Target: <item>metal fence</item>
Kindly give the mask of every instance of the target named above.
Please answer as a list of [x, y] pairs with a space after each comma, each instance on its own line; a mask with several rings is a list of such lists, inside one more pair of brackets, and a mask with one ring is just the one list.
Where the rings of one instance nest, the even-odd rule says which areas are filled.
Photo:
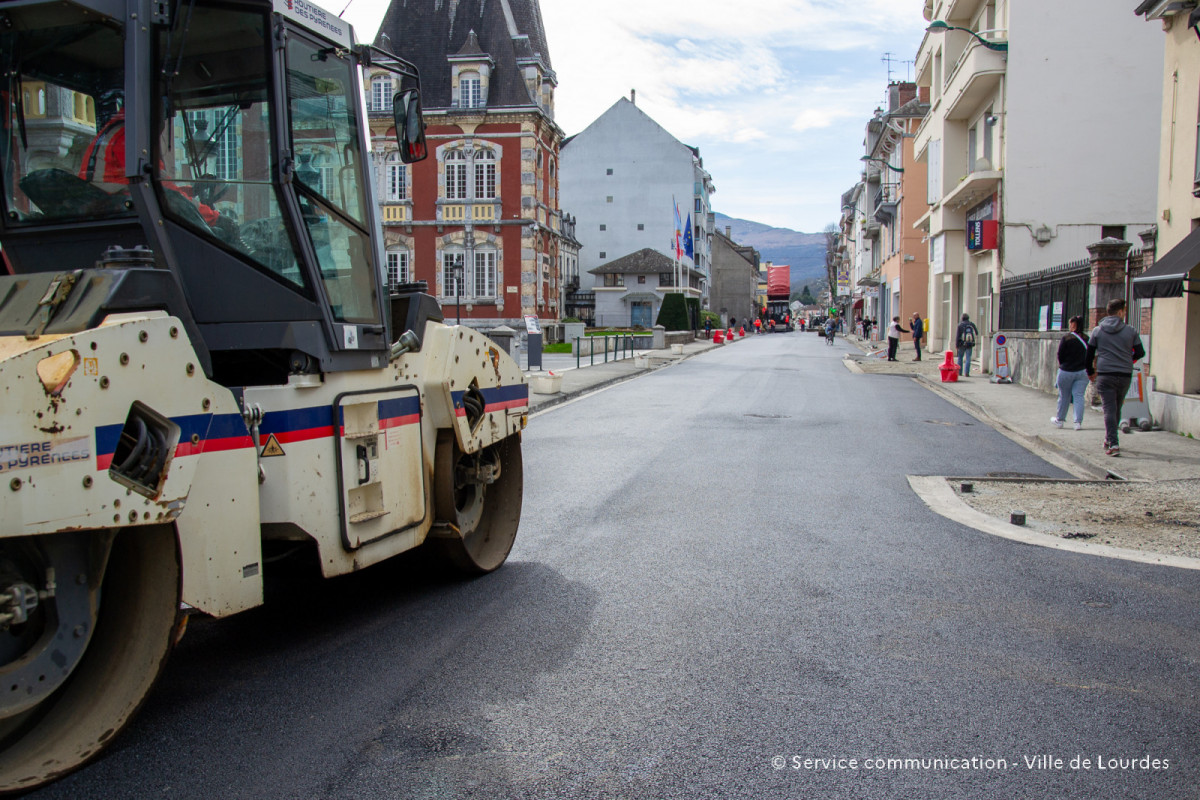
[[[1090, 260], [1085, 259], [1052, 268], [1011, 278], [1002, 282], [1000, 288], [999, 324], [1001, 330], [1041, 330], [1046, 321], [1049, 330], [1067, 330], [1069, 318], [1076, 315], [1087, 317], [1091, 270]], [[1055, 303], [1062, 303], [1061, 318], [1054, 315]]]
[[[574, 347], [576, 358], [576, 367], [582, 367], [586, 358], [588, 365], [595, 365], [597, 361], [596, 349], [601, 349], [602, 363], [630, 358], [636, 355], [635, 350], [635, 336], [630, 334], [620, 334], [609, 336], [596, 336], [576, 337]], [[581, 350], [589, 348], [589, 352], [585, 357]], [[585, 342], [590, 345], [586, 348], [582, 347]]]

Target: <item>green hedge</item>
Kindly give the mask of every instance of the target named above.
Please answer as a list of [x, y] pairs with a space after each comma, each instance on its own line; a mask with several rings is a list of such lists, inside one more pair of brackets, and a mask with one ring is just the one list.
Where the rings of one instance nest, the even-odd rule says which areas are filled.
[[669, 293], [664, 296], [657, 323], [667, 331], [683, 331], [692, 330], [688, 317], [688, 310], [684, 296], [680, 293]]

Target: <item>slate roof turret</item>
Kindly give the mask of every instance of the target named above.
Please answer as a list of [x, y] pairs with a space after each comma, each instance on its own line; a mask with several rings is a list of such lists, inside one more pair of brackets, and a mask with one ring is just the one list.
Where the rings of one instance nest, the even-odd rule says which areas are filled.
[[423, 105], [427, 110], [451, 108], [451, 68], [448, 56], [478, 54], [482, 57], [490, 56], [495, 65], [491, 75], [487, 103], [489, 109], [537, 106], [537, 98], [531, 95], [518, 63], [536, 58], [549, 78], [554, 79], [539, 0], [392, 0], [374, 42], [414, 63], [421, 76]]

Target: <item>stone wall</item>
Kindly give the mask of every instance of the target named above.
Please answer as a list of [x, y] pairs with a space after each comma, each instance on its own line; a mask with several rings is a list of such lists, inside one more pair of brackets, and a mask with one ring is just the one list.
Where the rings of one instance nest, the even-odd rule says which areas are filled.
[[[1057, 375], [1057, 350], [1062, 338], [1065, 334], [1060, 331], [1044, 332], [1025, 331], [1010, 333], [1006, 332], [1009, 361], [1013, 381], [1017, 383], [1048, 392], [1056, 392], [1055, 384]], [[987, 364], [986, 371], [991, 372], [993, 365]]]

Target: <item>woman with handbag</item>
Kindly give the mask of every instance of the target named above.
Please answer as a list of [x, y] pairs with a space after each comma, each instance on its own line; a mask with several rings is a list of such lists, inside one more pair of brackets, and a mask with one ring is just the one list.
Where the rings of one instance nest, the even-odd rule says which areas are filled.
[[1085, 405], [1084, 396], [1089, 380], [1086, 370], [1086, 363], [1088, 336], [1081, 332], [1083, 320], [1081, 316], [1072, 316], [1069, 321], [1069, 333], [1062, 338], [1057, 353], [1059, 367], [1056, 380], [1058, 399], [1056, 414], [1050, 421], [1052, 425], [1058, 428], [1063, 427], [1068, 407], [1074, 404], [1074, 430], [1081, 430]]

